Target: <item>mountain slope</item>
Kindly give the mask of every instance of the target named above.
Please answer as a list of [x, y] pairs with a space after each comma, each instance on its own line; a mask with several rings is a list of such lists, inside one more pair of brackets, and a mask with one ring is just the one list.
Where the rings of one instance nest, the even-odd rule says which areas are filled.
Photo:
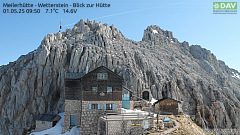
[[113, 26], [95, 22], [81, 20], [71, 29], [66, 29], [66, 32], [45, 35], [38, 49], [24, 56], [22, 56], [16, 61], [0, 67], [0, 109], [0, 126], [0, 134], [24, 134], [33, 127], [35, 118], [42, 113], [59, 113], [64, 111], [64, 80], [65, 72], [85, 72], [87, 65], [90, 71], [99, 66], [104, 65], [124, 78], [124, 85], [133, 90], [139, 93], [142, 89], [151, 87], [154, 98], [159, 99], [163, 97], [171, 97], [178, 100], [184, 101], [183, 108], [184, 112], [196, 116], [197, 123], [203, 127], [216, 128], [240, 128], [240, 85], [239, 72], [226, 66], [224, 62], [217, 60], [215, 56], [209, 51], [197, 45], [189, 46], [187, 42], [180, 43], [173, 35], [171, 31], [165, 31], [156, 26], [149, 26], [144, 32], [143, 40], [138, 42], [127, 39], [124, 35]]

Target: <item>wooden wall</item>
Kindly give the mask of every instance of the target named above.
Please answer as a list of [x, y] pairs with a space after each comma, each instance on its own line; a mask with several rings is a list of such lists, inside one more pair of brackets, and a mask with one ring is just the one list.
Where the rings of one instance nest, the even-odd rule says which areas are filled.
[[175, 100], [171, 99], [166, 99], [162, 101], [161, 101], [156, 104], [155, 105], [155, 111], [156, 113], [165, 114], [170, 114], [177, 115], [178, 113], [178, 106], [179, 102]]
[[[98, 101], [96, 100], [103, 101], [121, 101], [122, 99], [122, 78], [115, 73], [111, 71], [104, 67], [100, 67], [90, 72], [80, 79], [66, 79], [65, 82], [65, 99], [70, 100], [76, 100], [93, 101]], [[97, 73], [107, 73], [108, 75], [107, 74], [108, 79], [106, 80], [98, 80], [97, 77]], [[107, 86], [112, 87], [112, 93], [107, 93]], [[96, 92], [92, 92], [92, 87], [98, 87], [98, 91]], [[99, 93], [104, 93], [103, 95]]]
[[81, 84], [81, 80], [79, 79], [65, 79], [65, 100], [80, 100], [82, 99]]

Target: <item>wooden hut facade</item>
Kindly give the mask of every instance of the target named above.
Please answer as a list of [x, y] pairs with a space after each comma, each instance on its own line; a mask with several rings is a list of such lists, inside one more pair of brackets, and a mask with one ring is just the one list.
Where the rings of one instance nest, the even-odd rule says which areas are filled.
[[155, 114], [156, 113], [164, 115], [177, 115], [182, 113], [182, 104], [181, 102], [171, 98], [165, 98], [161, 99], [154, 103]]

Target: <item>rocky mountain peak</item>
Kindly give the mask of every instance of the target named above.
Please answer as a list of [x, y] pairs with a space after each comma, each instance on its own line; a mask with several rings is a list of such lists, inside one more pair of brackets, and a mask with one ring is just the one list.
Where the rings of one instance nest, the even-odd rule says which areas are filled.
[[95, 19], [93, 22], [88, 19], [87, 19], [86, 23], [85, 20], [81, 19], [78, 23], [74, 25], [73, 30], [72, 28], [73, 33], [78, 34], [84, 34], [84, 36], [90, 36], [94, 34], [98, 35], [98, 34], [105, 38], [116, 39], [120, 39], [124, 38], [124, 37], [121, 31], [117, 31], [119, 30], [113, 26], [115, 25], [110, 26], [107, 24], [102, 24], [102, 22], [100, 22], [98, 23]]
[[109, 26], [108, 24], [102, 24], [102, 22], [100, 22], [98, 23], [95, 19], [92, 23], [88, 18], [86, 22], [84, 19], [81, 19], [80, 21], [76, 23], [72, 29], [68, 28], [67, 28], [65, 32], [59, 32], [55, 34], [52, 33], [45, 36], [42, 42], [43, 46], [45, 44], [53, 43], [55, 41], [63, 41], [69, 44], [80, 42], [84, 42], [89, 44], [93, 44], [99, 46], [106, 46], [110, 40], [124, 40], [125, 38], [121, 31], [114, 27], [114, 25]]
[[152, 26], [148, 26], [146, 30], [144, 30], [144, 34], [142, 40], [143, 41], [155, 41], [165, 43], [179, 43], [177, 39], [173, 37], [173, 33], [170, 31], [165, 30], [167, 31], [165, 31], [158, 26], [154, 25], [150, 25]]

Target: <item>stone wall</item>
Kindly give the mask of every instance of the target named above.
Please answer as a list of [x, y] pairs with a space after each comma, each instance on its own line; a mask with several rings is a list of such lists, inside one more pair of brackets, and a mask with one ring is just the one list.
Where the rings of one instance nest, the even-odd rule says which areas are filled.
[[105, 135], [106, 133], [106, 122], [104, 118], [102, 117], [100, 117], [98, 121], [98, 133], [96, 134], [101, 135]]
[[146, 111], [152, 111], [152, 104], [144, 100], [140, 100], [142, 101], [130, 101], [130, 109], [134, 110], [135, 109]]
[[132, 121], [128, 120], [130, 121], [124, 121], [118, 120], [120, 121], [106, 121], [106, 128], [107, 126], [106, 134], [111, 135], [121, 134], [125, 134], [129, 132], [129, 130], [131, 127]]
[[130, 109], [133, 110], [134, 110], [134, 106], [133, 106], [135, 102], [135, 101], [130, 100]]
[[[108, 120], [104, 118], [102, 118], [98, 121], [102, 124], [99, 124], [99, 130], [98, 134], [101, 135], [117, 135], [119, 134], [123, 135], [133, 133], [142, 133], [144, 129], [143, 126], [143, 120], [148, 120], [148, 126], [150, 129], [153, 125], [153, 119], [142, 119], [136, 120], [138, 119], [132, 120]], [[141, 125], [136, 125], [136, 124], [140, 124]], [[105, 122], [104, 124], [102, 123]]]
[[48, 129], [52, 127], [52, 122], [44, 121], [36, 121], [36, 127], [34, 131], [36, 132]]
[[[97, 134], [98, 128], [98, 120], [106, 111], [109, 112], [120, 112], [122, 107], [122, 101], [83, 101], [82, 104], [82, 110], [81, 125], [80, 134], [83, 135], [92, 135]], [[104, 104], [115, 104], [115, 109], [113, 110], [104, 110], [103, 107]], [[89, 104], [101, 104], [101, 109], [89, 109]]]
[[80, 125], [81, 108], [81, 100], [65, 100], [65, 108], [64, 119], [62, 133], [66, 133], [65, 132], [70, 130], [72, 127], [70, 125], [70, 115], [75, 115], [76, 118], [75, 123], [76, 121], [76, 125]]

